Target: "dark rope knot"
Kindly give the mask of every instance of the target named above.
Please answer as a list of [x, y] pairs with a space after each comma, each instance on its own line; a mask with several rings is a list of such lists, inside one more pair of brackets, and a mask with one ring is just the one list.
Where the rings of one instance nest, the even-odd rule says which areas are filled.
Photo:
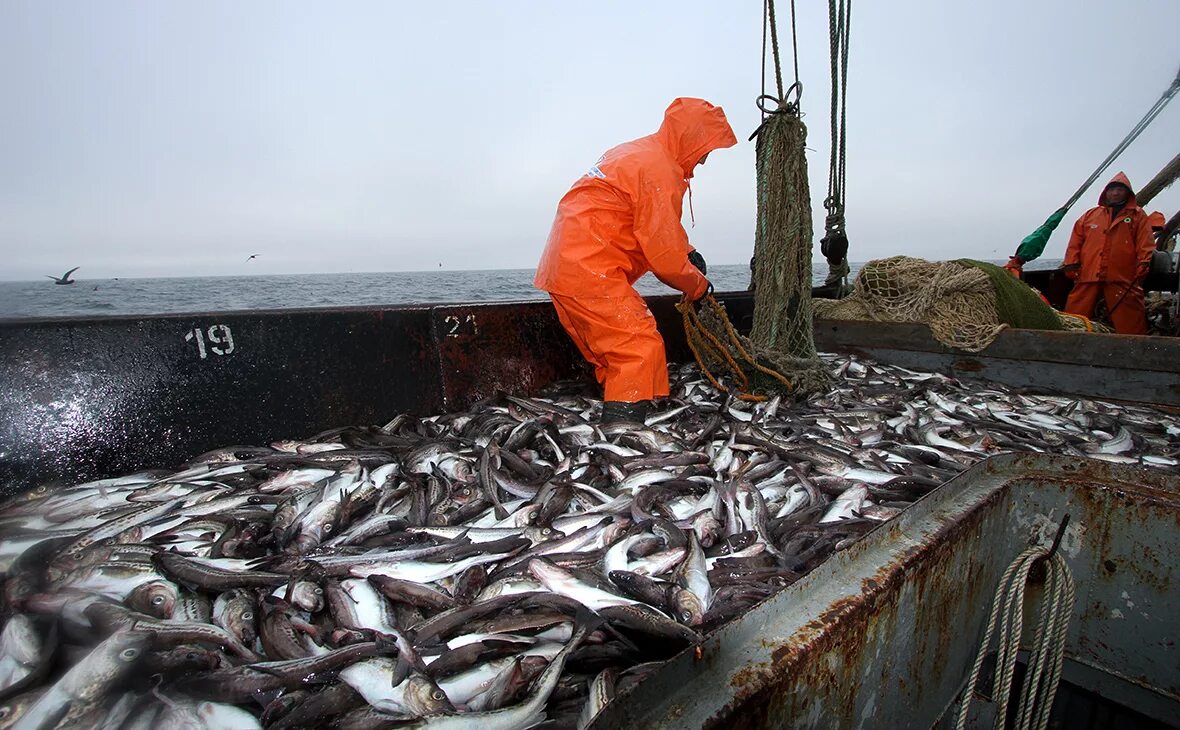
[[848, 248], [848, 240], [845, 229], [845, 222], [843, 206], [832, 204], [830, 198], [824, 204], [830, 211], [825, 220], [825, 236], [821, 240], [821, 251], [831, 266], [835, 266], [846, 260]]
[[756, 99], [756, 105], [764, 115], [763, 121], [748, 138], [748, 141], [753, 141], [765, 126], [768, 119], [777, 114], [786, 114], [798, 117], [802, 91], [802, 83], [797, 81], [788, 88], [782, 98], [767, 94], [760, 95]]

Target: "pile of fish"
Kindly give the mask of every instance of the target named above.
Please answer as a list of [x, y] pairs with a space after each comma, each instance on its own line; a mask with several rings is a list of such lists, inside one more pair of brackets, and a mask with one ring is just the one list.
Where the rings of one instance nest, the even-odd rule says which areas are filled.
[[547, 721], [554, 726], [584, 727], [612, 697], [669, 657], [782, 588], [975, 462], [1002, 451], [1056, 452], [1177, 471], [1180, 460], [1180, 419], [1146, 408], [1015, 391], [851, 358], [824, 356], [837, 377], [833, 389], [802, 404], [776, 400], [751, 404], [712, 389], [692, 365], [673, 369], [673, 395], [643, 424], [596, 424], [600, 401], [557, 387], [544, 398], [497, 397], [460, 412], [425, 419], [402, 414], [384, 426], [338, 428], [302, 442], [218, 449], [174, 470], [154, 470], [62, 488], [39, 487], [0, 508], [0, 569], [4, 573], [0, 643], [0, 728], [316, 727], [373, 728], [401, 726], [515, 728]]

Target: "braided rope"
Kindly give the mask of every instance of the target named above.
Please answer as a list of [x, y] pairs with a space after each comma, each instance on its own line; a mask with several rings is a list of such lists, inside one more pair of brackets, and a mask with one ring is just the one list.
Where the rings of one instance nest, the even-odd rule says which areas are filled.
[[750, 392], [749, 377], [742, 366], [730, 352], [735, 352], [750, 368], [779, 382], [790, 392], [793, 388], [791, 380], [777, 370], [762, 365], [742, 344], [738, 333], [728, 318], [724, 309], [710, 293], [701, 300], [703, 306], [707, 306], [722, 326], [729, 341], [728, 346], [702, 322], [692, 303], [685, 298], [675, 306], [681, 313], [687, 342], [696, 360], [712, 386], [721, 392], [725, 390], [709, 366], [709, 361], [721, 363], [736, 382], [739, 399], [748, 402], [760, 402], [766, 400], [767, 396]]
[[1029, 573], [1038, 561], [1045, 560], [1046, 582], [1019, 705], [1016, 728], [1042, 730], [1046, 727], [1063, 666], [1066, 634], [1076, 598], [1076, 590], [1071, 570], [1059, 553], [1040, 546], [1034, 546], [1024, 551], [1008, 566], [1000, 580], [985, 632], [963, 695], [956, 724], [957, 730], [964, 730], [983, 664], [999, 623], [999, 634], [994, 685], [994, 701], [997, 705], [996, 728], [1003, 728], [1006, 723], [1011, 690], [1023, 627], [1024, 600]]

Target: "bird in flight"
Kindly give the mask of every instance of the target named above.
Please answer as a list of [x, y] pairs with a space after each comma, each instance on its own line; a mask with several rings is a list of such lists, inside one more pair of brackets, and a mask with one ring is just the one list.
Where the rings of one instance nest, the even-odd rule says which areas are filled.
[[246, 263], [247, 262], [259, 256], [259, 254], [252, 254], [246, 259]]
[[56, 277], [51, 275], [45, 275], [45, 276], [54, 280], [56, 284], [61, 285], [75, 284], [75, 280], [71, 279], [70, 275], [80, 267], [74, 267], [60, 277]]

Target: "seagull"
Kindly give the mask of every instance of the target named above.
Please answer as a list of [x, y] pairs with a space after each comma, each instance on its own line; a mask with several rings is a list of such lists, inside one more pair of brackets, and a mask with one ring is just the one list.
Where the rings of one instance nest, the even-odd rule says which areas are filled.
[[59, 278], [51, 275], [45, 275], [45, 276], [54, 280], [56, 285], [65, 285], [74, 284], [75, 280], [71, 279], [70, 275], [80, 267], [74, 267]]
[[246, 263], [247, 262], [259, 256], [259, 254], [252, 254], [246, 259]]

